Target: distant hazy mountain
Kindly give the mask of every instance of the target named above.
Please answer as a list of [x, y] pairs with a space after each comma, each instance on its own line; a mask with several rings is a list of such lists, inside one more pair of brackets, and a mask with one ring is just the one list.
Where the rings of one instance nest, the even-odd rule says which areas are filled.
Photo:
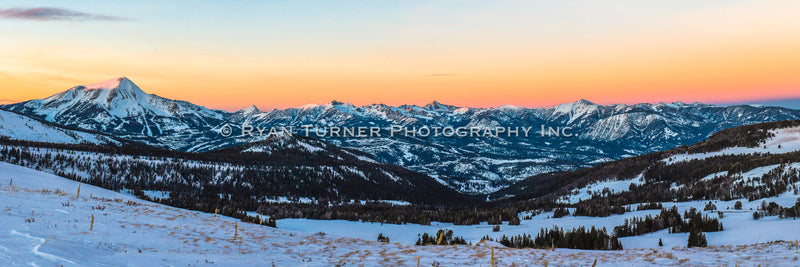
[[771, 106], [788, 108], [793, 109], [800, 109], [800, 98], [790, 98], [788, 99], [777, 99], [771, 100], [753, 101], [741, 102], [733, 104], [735, 105], [741, 105], [743, 104], [759, 106]]
[[[166, 99], [145, 93], [128, 79], [116, 78], [99, 84], [76, 87], [45, 99], [2, 106], [2, 108], [36, 116], [61, 124], [100, 131], [162, 147], [185, 151], [209, 151], [262, 140], [258, 138], [223, 137], [218, 131], [225, 125], [232, 126], [234, 135], [241, 133], [238, 126], [245, 123], [259, 127], [312, 125], [316, 127], [380, 127], [387, 131], [392, 124], [408, 127], [473, 127], [484, 129], [499, 127], [531, 127], [531, 135], [527, 137], [408, 137], [404, 136], [364, 138], [321, 138], [332, 144], [369, 153], [378, 161], [396, 164], [436, 177], [443, 183], [463, 192], [478, 193], [493, 192], [532, 175], [550, 172], [572, 170], [618, 159], [695, 143], [722, 129], [761, 122], [800, 119], [800, 111], [777, 107], [762, 107], [746, 105], [718, 106], [699, 103], [679, 103], [597, 105], [585, 99], [548, 108], [529, 108], [510, 106], [494, 108], [472, 108], [447, 105], [435, 101], [425, 106], [405, 105], [396, 107], [379, 104], [356, 106], [336, 101], [327, 104], [268, 111], [261, 111], [253, 106], [233, 113], [209, 109], [186, 102]], [[542, 125], [549, 127], [571, 127], [576, 137], [541, 137], [540, 130]]]

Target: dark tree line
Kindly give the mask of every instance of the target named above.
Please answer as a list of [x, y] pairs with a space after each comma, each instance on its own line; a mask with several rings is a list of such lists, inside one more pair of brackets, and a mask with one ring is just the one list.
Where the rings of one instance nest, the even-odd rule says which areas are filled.
[[507, 247], [516, 248], [537, 248], [541, 249], [556, 248], [586, 249], [589, 250], [619, 250], [623, 247], [616, 237], [610, 236], [607, 234], [605, 229], [599, 229], [592, 227], [588, 230], [583, 227], [579, 227], [565, 232], [562, 228], [555, 227], [547, 230], [541, 229], [539, 234], [533, 238], [528, 234], [514, 236], [508, 237], [504, 235], [498, 240], [494, 240], [488, 236], [481, 238], [484, 240], [495, 241]]
[[659, 210], [663, 209], [663, 207], [662, 203], [658, 202], [659, 203], [649, 202], [647, 203], [639, 203], [637, 206], [637, 211], [648, 210]]
[[623, 214], [626, 212], [631, 211], [631, 209], [621, 205], [611, 205], [607, 199], [590, 199], [592, 200], [582, 201], [575, 205], [575, 211], [572, 216], [608, 217], [612, 214]]
[[553, 210], [553, 218], [561, 218], [570, 215], [570, 214], [567, 208], [563, 207], [558, 207]]
[[702, 213], [693, 208], [685, 212], [682, 218], [677, 209], [674, 205], [671, 209], [662, 209], [660, 214], [655, 216], [645, 216], [644, 218], [636, 217], [626, 219], [623, 225], [616, 226], [613, 231], [615, 237], [637, 236], [658, 231], [668, 228], [670, 233], [676, 233], [689, 232], [696, 230], [703, 232], [711, 232], [722, 231], [724, 228], [717, 218], [713, 218], [707, 215], [703, 216]]
[[762, 217], [769, 216], [778, 216], [781, 218], [790, 218], [797, 219], [797, 217], [800, 217], [800, 198], [798, 198], [796, 202], [793, 206], [789, 207], [783, 207], [778, 204], [774, 202], [769, 202], [763, 201], [757, 211], [754, 212], [754, 219], [758, 219]]

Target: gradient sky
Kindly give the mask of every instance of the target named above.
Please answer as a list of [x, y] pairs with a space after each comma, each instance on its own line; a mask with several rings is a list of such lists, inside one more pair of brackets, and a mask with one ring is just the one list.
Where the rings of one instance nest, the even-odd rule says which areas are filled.
[[263, 109], [282, 108], [337, 100], [357, 104], [424, 104], [433, 100], [461, 106], [490, 107], [507, 104], [531, 107], [545, 107], [582, 98], [601, 104], [673, 101], [722, 103], [800, 97], [800, 0], [586, 1], [162, 1], [27, 1], [5, 0], [0, 3], [0, 104], [43, 98], [79, 84], [86, 84], [125, 75], [147, 92], [174, 99], [186, 100], [208, 107], [233, 110], [254, 104]]

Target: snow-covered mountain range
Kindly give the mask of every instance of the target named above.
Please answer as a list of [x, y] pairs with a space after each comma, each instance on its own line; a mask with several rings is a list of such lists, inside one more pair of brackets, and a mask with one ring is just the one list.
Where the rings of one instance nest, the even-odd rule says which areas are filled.
[[[294, 218], [278, 217], [277, 229], [224, 216], [162, 205], [135, 198], [130, 189], [117, 192], [70, 180], [47, 172], [68, 170], [64, 166], [93, 166], [72, 161], [106, 162], [99, 167], [121, 166], [139, 161], [163, 171], [164, 164], [185, 165], [174, 169], [184, 174], [164, 175], [179, 180], [190, 177], [185, 170], [202, 166], [236, 170], [235, 164], [181, 159], [109, 154], [46, 148], [24, 149], [28, 153], [53, 155], [27, 158], [57, 159], [37, 162], [50, 167], [46, 168], [27, 162], [28, 168], [0, 161], [0, 201], [8, 204], [0, 221], [6, 227], [0, 231], [0, 257], [12, 265], [52, 264], [70, 266], [125, 261], [144, 264], [163, 262], [190, 264], [198, 262], [197, 254], [207, 262], [252, 263], [254, 257], [269, 252], [275, 264], [305, 264], [325, 266], [344, 262], [386, 264], [422, 263], [468, 265], [497, 258], [510, 265], [525, 264], [546, 265], [555, 262], [571, 265], [617, 266], [622, 265], [710, 265], [763, 264], [792, 267], [797, 253], [796, 237], [800, 232], [795, 219], [800, 208], [798, 171], [800, 167], [800, 121], [783, 121], [732, 128], [718, 132], [709, 139], [693, 145], [621, 160], [559, 176], [551, 181], [559, 187], [550, 191], [547, 179], [533, 177], [517, 184], [519, 203], [548, 199], [572, 205], [559, 215], [557, 210], [524, 210], [515, 214], [522, 219], [519, 224], [479, 222], [468, 225], [434, 221], [427, 224], [405, 223], [379, 223], [355, 220]], [[625, 250], [584, 250], [571, 248], [517, 249], [484, 238], [499, 240], [504, 237], [530, 235], [547, 231], [552, 224], [564, 228], [593, 227], [616, 236]], [[253, 144], [201, 154], [175, 153], [191, 157], [240, 151], [247, 153], [283, 153], [293, 150], [304, 153], [319, 153], [336, 147], [318, 140], [282, 136]], [[469, 241], [470, 245], [414, 246], [419, 233], [434, 232], [445, 228]], [[692, 241], [692, 233], [675, 227], [681, 224], [689, 228], [696, 219], [721, 225], [719, 229], [701, 230], [709, 248], [684, 248]], [[130, 182], [138, 174], [157, 175], [161, 173], [126, 167], [107, 178]], [[172, 199], [172, 203], [180, 203], [178, 192], [154, 191], [145, 187], [142, 194], [149, 197]], [[257, 218], [271, 218], [275, 214], [249, 210], [238, 210], [243, 214]], [[583, 214], [590, 205], [593, 212], [611, 206], [620, 207], [622, 212]], [[248, 192], [234, 187], [225, 203]], [[340, 151], [343, 157], [365, 157], [356, 151]], [[501, 198], [498, 204], [507, 208], [515, 199]], [[320, 180], [314, 178], [304, 182], [293, 181], [290, 185], [307, 185]], [[678, 216], [676, 221], [664, 219], [671, 210]], [[377, 236], [388, 236], [392, 242], [375, 242]], [[239, 246], [236, 255], [229, 253], [229, 246]], [[279, 199], [264, 201], [275, 204], [287, 201]], [[310, 253], [327, 248], [331, 253]], [[152, 238], [136, 238], [147, 232]], [[403, 190], [387, 190], [383, 192], [407, 192]], [[192, 253], [182, 253], [188, 245]], [[89, 177], [97, 176], [75, 169]]]
[[[380, 127], [386, 130], [392, 125], [411, 127], [474, 127], [484, 129], [499, 127], [531, 127], [531, 134], [528, 138], [503, 136], [474, 138], [385, 136], [368, 138], [348, 138], [322, 137], [325, 141], [338, 146], [359, 150], [372, 154], [377, 161], [396, 164], [437, 177], [442, 182], [463, 192], [476, 193], [493, 192], [532, 175], [591, 166], [600, 163], [695, 143], [722, 129], [761, 122], [800, 119], [800, 111], [783, 108], [742, 105], [734, 106], [718, 106], [699, 103], [679, 103], [597, 105], [585, 99], [548, 108], [529, 108], [510, 106], [494, 108], [474, 108], [446, 105], [435, 101], [425, 106], [410, 105], [394, 106], [379, 104], [356, 106], [336, 101], [321, 105], [311, 105], [263, 112], [254, 106], [235, 112], [212, 110], [183, 101], [171, 100], [146, 93], [127, 78], [117, 78], [97, 84], [75, 87], [47, 98], [2, 106], [1, 108], [37, 117], [59, 124], [109, 133], [120, 137], [175, 150], [198, 152], [214, 150], [261, 140], [257, 138], [226, 138], [218, 132], [225, 125], [233, 126], [233, 132], [238, 133], [238, 125], [249, 124], [258, 127], [267, 127], [312, 125], [316, 127]], [[542, 125], [549, 127], [571, 127], [575, 137], [541, 137], [540, 130]]]

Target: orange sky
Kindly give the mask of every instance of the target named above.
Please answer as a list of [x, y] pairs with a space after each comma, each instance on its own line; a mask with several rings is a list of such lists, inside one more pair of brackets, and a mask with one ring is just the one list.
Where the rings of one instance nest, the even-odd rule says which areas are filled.
[[[800, 7], [796, 1], [713, 1], [696, 8], [627, 2], [628, 6], [612, 7], [569, 1], [565, 5], [539, 6], [523, 2], [494, 3], [474, 8], [448, 8], [445, 4], [421, 2], [397, 6], [369, 6], [370, 17], [348, 18], [347, 12], [320, 15], [319, 22], [272, 21], [261, 16], [242, 14], [241, 18], [203, 25], [188, 29], [180, 22], [162, 20], [159, 12], [174, 12], [178, 7], [129, 8], [129, 21], [40, 21], [0, 19], [0, 36], [0, 57], [0, 100], [7, 103], [42, 98], [79, 84], [87, 84], [118, 76], [127, 76], [147, 92], [174, 99], [187, 100], [207, 107], [233, 110], [254, 104], [263, 109], [292, 107], [310, 103], [325, 103], [334, 99], [359, 105], [382, 103], [393, 105], [424, 104], [433, 100], [460, 106], [489, 107], [507, 104], [532, 107], [550, 106], [583, 98], [600, 104], [672, 101], [724, 103], [747, 100], [800, 97], [800, 22], [795, 13]], [[106, 11], [86, 6], [66, 7], [96, 14]], [[204, 8], [185, 16], [189, 19], [203, 16]]]

